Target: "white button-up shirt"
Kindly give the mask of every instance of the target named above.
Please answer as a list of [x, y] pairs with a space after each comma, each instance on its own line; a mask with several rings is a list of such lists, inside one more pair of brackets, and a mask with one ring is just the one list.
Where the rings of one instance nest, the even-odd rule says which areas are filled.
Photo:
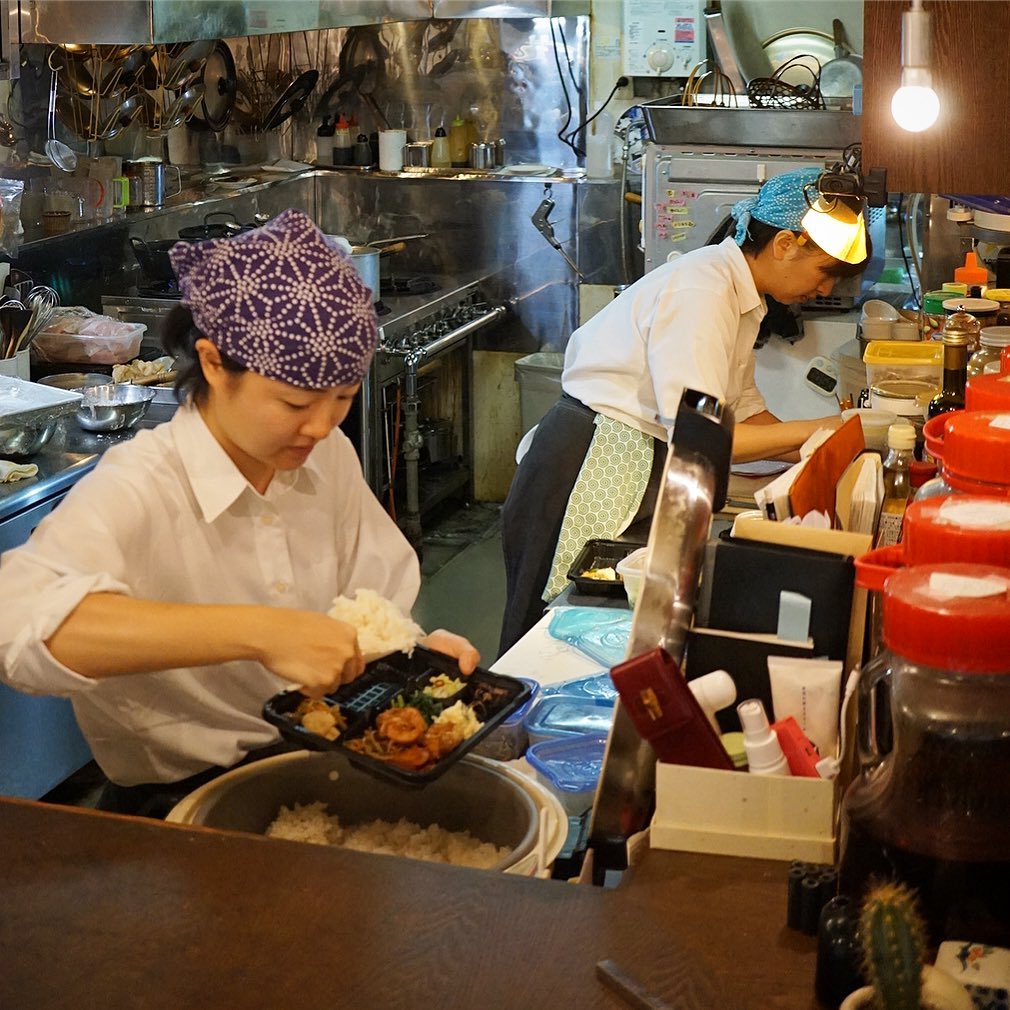
[[193, 408], [180, 407], [172, 421], [107, 451], [99, 463], [40, 524], [27, 544], [5, 554], [0, 563], [0, 677], [22, 692], [70, 697], [81, 728], [105, 774], [120, 784], [179, 780], [213, 765], [231, 766], [253, 749], [275, 742], [278, 732], [260, 717], [267, 698], [291, 685], [254, 661], [235, 661], [215, 667], [177, 669], [96, 680], [81, 676], [56, 661], [44, 643], [87, 594], [106, 591], [173, 603], [254, 604], [327, 612], [335, 596], [371, 587], [409, 613], [421, 582], [415, 553], [366, 485], [354, 447], [338, 428], [317, 445], [302, 468], [277, 473], [262, 496], [246, 481]]
[[562, 381], [564, 391], [599, 413], [620, 420], [645, 433], [668, 440], [684, 388], [692, 388], [727, 401], [739, 422], [767, 409], [754, 380], [755, 363], [753, 347], [767, 306], [757, 290], [743, 254], [732, 237], [717, 245], [701, 248], [652, 270], [572, 334], [567, 346]]

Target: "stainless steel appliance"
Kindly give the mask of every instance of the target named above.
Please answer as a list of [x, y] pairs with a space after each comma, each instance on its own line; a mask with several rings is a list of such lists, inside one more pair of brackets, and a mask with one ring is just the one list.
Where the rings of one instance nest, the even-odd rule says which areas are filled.
[[[671, 254], [683, 253], [708, 244], [738, 201], [754, 194], [767, 179], [804, 167], [827, 167], [841, 160], [844, 147], [859, 141], [858, 120], [847, 112], [698, 108], [647, 103], [644, 107], [655, 143], [648, 145], [643, 165], [643, 236], [646, 272], [664, 263]], [[850, 308], [860, 296], [861, 279], [840, 280], [830, 298], [815, 298], [812, 307]], [[874, 247], [882, 257], [886, 216], [884, 208], [869, 208], [869, 226]]]

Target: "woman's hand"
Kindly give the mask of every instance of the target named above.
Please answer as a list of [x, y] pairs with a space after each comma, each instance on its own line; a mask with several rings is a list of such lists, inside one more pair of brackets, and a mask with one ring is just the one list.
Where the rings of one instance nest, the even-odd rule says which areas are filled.
[[283, 609], [265, 611], [266, 620], [261, 632], [259, 660], [272, 672], [300, 686], [309, 697], [318, 697], [356, 679], [362, 673], [365, 664], [359, 650], [356, 629], [351, 625], [314, 612]]
[[457, 659], [460, 671], [464, 675], [471, 675], [480, 662], [480, 654], [476, 649], [466, 638], [443, 629], [437, 629], [418, 642], [424, 647], [450, 656]]

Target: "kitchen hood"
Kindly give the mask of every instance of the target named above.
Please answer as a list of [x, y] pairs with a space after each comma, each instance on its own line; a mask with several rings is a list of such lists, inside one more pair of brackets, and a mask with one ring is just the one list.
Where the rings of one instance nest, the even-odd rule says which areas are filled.
[[519, 18], [575, 15], [588, 12], [590, 0], [396, 0], [215, 0], [21, 0], [21, 41], [26, 43], [127, 44], [150, 44], [336, 28], [391, 22], [459, 18]]

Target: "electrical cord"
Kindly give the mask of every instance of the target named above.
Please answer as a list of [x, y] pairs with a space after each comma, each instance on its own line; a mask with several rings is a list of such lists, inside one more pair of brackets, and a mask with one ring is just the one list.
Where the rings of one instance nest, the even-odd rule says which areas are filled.
[[578, 158], [584, 154], [567, 138], [566, 134], [571, 123], [573, 113], [573, 109], [562, 68], [555, 27], [553, 18], [550, 18], [550, 25], [552, 44], [560, 84], [567, 108], [566, 120], [557, 133], [557, 137], [562, 143], [571, 148]]
[[584, 120], [566, 135], [570, 138], [574, 137], [588, 126], [603, 112], [613, 99], [618, 89], [628, 85], [629, 79], [624, 76], [620, 76], [608, 96], [598, 109], [590, 116]]

